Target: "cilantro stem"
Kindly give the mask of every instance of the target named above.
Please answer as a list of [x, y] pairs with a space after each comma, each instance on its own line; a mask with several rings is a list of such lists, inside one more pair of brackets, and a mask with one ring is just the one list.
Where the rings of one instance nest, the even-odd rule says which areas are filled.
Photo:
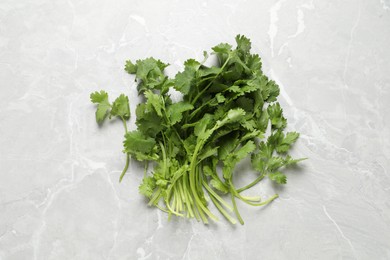
[[125, 166], [120, 176], [119, 181], [120, 182], [121, 182], [127, 171], [129, 166], [130, 159], [130, 155], [128, 154], [126, 154], [126, 161]]
[[159, 199], [160, 199], [161, 193], [161, 188], [159, 187], [155, 193], [154, 193], [152, 198], [150, 200], [148, 204], [149, 206], [154, 205], [156, 205]]
[[196, 215], [198, 213], [204, 224], [208, 224], [208, 220], [201, 208], [204, 205], [200, 202], [201, 201], [197, 202], [195, 196], [194, 199], [195, 197], [195, 201], [194, 205], [195, 207], [194, 211]]
[[206, 181], [203, 180], [203, 185], [209, 193], [211, 195], [217, 200], [224, 206], [231, 211], [234, 209], [223, 199], [208, 185]]
[[[169, 174], [167, 167], [167, 161], [166, 152], [164, 146], [160, 141], [159, 144], [162, 152], [163, 158], [163, 173], [165, 174], [163, 174], [166, 179], [168, 178], [168, 174]], [[165, 142], [165, 139], [164, 140]]]
[[125, 132], [126, 134], [128, 131], [128, 130], [127, 126], [126, 121], [123, 116], [120, 116], [120, 117], [122, 121], [124, 126]]
[[190, 192], [189, 194], [190, 188], [188, 182], [189, 182], [188, 177], [188, 173], [183, 175], [183, 191], [185, 196], [186, 204], [188, 211], [191, 217], [195, 216], [198, 221], [200, 220], [198, 215], [194, 214], [193, 207], [192, 209], [193, 202], [192, 198]]
[[205, 77], [201, 79], [198, 83], [198, 84], [208, 80], [211, 80], [215, 78], [215, 76], [208, 76], [210, 77]]
[[235, 197], [232, 191], [231, 193], [231, 197], [234, 211], [237, 217], [237, 218], [241, 225], [245, 224], [244, 223], [244, 222], [239, 212], [236, 204]]
[[261, 201], [261, 197], [259, 196], [242, 196], [241, 194], [241, 197], [248, 201], [253, 202], [257, 202]]
[[202, 209], [211, 219], [215, 220], [219, 219], [209, 211], [207, 207], [204, 206], [197, 193], [196, 186], [196, 165], [197, 165], [196, 161], [198, 153], [200, 149], [203, 145], [203, 141], [201, 141], [197, 143], [197, 144], [194, 151], [190, 165], [190, 183], [190, 187], [192, 191], [192, 196], [193, 194], [196, 203], [194, 204], [200, 208], [199, 212], [202, 216]]
[[[119, 182], [121, 182], [127, 171], [129, 166], [130, 158], [130, 156], [127, 152], [126, 154], [126, 161], [124, 169], [123, 169], [119, 179]], [[129, 133], [128, 132], [126, 121], [123, 116], [120, 116], [121, 120], [122, 120], [125, 131], [125, 134]]]
[[146, 178], [148, 167], [149, 164], [148, 161], [145, 161], [144, 166], [144, 178]]
[[235, 188], [230, 178], [229, 183], [230, 189], [233, 195], [240, 199], [245, 203], [252, 206], [262, 206], [266, 205], [272, 201], [279, 196], [277, 195], [279, 194], [275, 194], [275, 195], [271, 197], [267, 200], [263, 202], [258, 203], [254, 203], [249, 200], [246, 198], [240, 195]]
[[168, 213], [168, 214], [171, 213], [167, 210], [161, 207], [160, 205], [156, 204], [155, 206], [162, 211]]
[[[178, 181], [178, 190], [180, 195], [182, 199], [182, 204], [180, 210], [181, 212], [184, 208], [186, 203], [186, 197], [183, 191], [182, 182], [180, 181]], [[183, 177], [182, 178], [183, 180]]]
[[[178, 196], [177, 195], [177, 189], [175, 189], [174, 192], [174, 197], [175, 201], [174, 208], [177, 213], [179, 210], [180, 197]], [[179, 215], [183, 216], [182, 214]]]
[[[177, 188], [174, 189], [175, 186], [179, 178], [181, 178], [185, 169], [180, 169], [182, 170], [178, 173], [177, 173], [166, 192], [166, 198], [165, 202], [167, 206], [168, 209], [174, 214], [179, 216], [183, 216], [183, 215], [177, 212], [173, 209], [172, 208], [170, 204], [171, 194], [172, 190], [174, 191], [173, 195], [174, 199], [174, 203], [173, 201], [172, 205], [175, 205], [175, 201], [176, 203], [176, 209], [177, 211], [178, 205], [178, 200], [180, 197], [180, 193], [179, 193]], [[180, 199], [180, 203], [182, 203], [181, 201]], [[161, 143], [160, 145], [162, 145]]]
[[264, 206], [268, 204], [274, 200], [275, 199], [279, 197], [279, 196], [280, 195], [276, 194], [272, 196], [268, 199], [260, 203], [253, 203], [249, 205], [258, 206]]
[[183, 217], [184, 215], [178, 212], [176, 212], [176, 211], [178, 207], [175, 207], [175, 205], [177, 206], [179, 196], [177, 196], [177, 191], [178, 190], [174, 189], [173, 199], [172, 204], [174, 208], [173, 210], [170, 204], [170, 199], [167, 195], [166, 203], [165, 203], [170, 213], [175, 214], [175, 215]]
[[224, 217], [229, 220], [232, 224], [236, 224], [236, 220], [227, 213], [225, 209], [221, 206], [216, 198], [215, 199], [213, 195], [210, 196], [210, 197], [214, 204]]
[[265, 175], [263, 174], [261, 174], [261, 175], [257, 177], [254, 181], [245, 186], [241, 188], [237, 189], [238, 194], [239, 193], [248, 189], [252, 187], [258, 183], [263, 179]]
[[184, 217], [184, 215], [176, 211], [177, 207], [175, 207], [175, 203], [177, 206], [177, 197], [175, 193], [173, 197], [172, 208], [169, 201], [165, 201], [167, 202], [165, 203], [170, 213], [171, 213], [178, 216], [183, 217]]

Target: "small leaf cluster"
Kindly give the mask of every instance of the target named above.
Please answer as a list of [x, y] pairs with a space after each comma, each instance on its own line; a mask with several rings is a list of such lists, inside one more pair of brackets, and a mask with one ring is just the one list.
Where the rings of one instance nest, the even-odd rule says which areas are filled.
[[[155, 166], [150, 173], [146, 172], [138, 191], [149, 199], [149, 203], [172, 215], [199, 219], [205, 223], [212, 219], [218, 219], [210, 210], [208, 205], [211, 201], [225, 218], [232, 223], [243, 222], [236, 204], [237, 199], [254, 206], [266, 205], [277, 197], [277, 194], [263, 201], [258, 197], [249, 197], [242, 195], [243, 191], [253, 187], [265, 177], [279, 184], [285, 184], [288, 178], [282, 171], [284, 167], [298, 163], [301, 159], [293, 159], [287, 153], [300, 135], [295, 132], [286, 132], [287, 121], [277, 100], [279, 93], [278, 85], [263, 74], [260, 56], [251, 52], [251, 41], [243, 35], [235, 37], [236, 47], [226, 43], [222, 43], [212, 48], [212, 55], [216, 55], [218, 62], [213, 66], [207, 66], [202, 62], [190, 58], [184, 64], [184, 70], [178, 73], [172, 79], [165, 75], [164, 70], [169, 64], [153, 58], [126, 62], [125, 70], [136, 77], [138, 94], [145, 100], [136, 107], [136, 130], [125, 133], [124, 152], [138, 161]], [[102, 91], [91, 94], [91, 102], [98, 103], [96, 118], [99, 123], [108, 115], [117, 115], [124, 120], [129, 118], [128, 98], [122, 95], [111, 105], [106, 93]], [[235, 166], [246, 157], [251, 157], [251, 164], [258, 174], [257, 178], [244, 187], [237, 188], [233, 181], [233, 176], [238, 173]], [[172, 101], [171, 94], [173, 89], [182, 94], [182, 99], [177, 102]], [[205, 61], [210, 55], [204, 51]], [[230, 196], [230, 204], [226, 199], [226, 195]]]
[[95, 92], [90, 95], [91, 102], [97, 104], [96, 116], [96, 120], [100, 125], [104, 121], [107, 116], [112, 117], [118, 117], [124, 120], [128, 120], [130, 117], [129, 99], [126, 95], [122, 94], [112, 103], [109, 102], [109, 98], [107, 92], [102, 90], [99, 92]]

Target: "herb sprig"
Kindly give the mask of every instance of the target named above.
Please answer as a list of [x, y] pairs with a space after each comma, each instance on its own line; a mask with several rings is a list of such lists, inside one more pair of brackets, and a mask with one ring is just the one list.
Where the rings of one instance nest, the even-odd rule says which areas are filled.
[[[266, 205], [279, 196], [276, 194], [265, 200], [255, 197], [243, 196], [242, 192], [254, 186], [266, 177], [278, 184], [286, 184], [287, 178], [281, 169], [304, 159], [293, 159], [287, 153], [300, 135], [295, 132], [285, 132], [287, 121], [277, 100], [279, 93], [279, 86], [263, 74], [260, 55], [250, 53], [252, 43], [245, 36], [237, 35], [235, 48], [230, 44], [222, 43], [212, 48], [212, 55], [216, 55], [219, 63], [215, 66], [207, 66], [203, 63], [191, 58], [184, 63], [184, 70], [172, 78], [165, 76], [164, 69], [169, 65], [153, 58], [126, 62], [125, 69], [129, 74], [134, 74], [138, 83], [137, 91], [145, 100], [136, 107], [136, 120], [137, 130], [127, 131], [126, 120], [130, 119], [129, 98], [122, 93], [112, 104], [108, 99], [108, 94], [104, 91], [91, 93], [91, 101], [97, 104], [96, 119], [98, 123], [102, 123], [106, 117], [119, 117], [123, 122], [125, 128], [124, 151], [127, 157], [126, 164], [120, 178], [120, 182], [127, 170], [130, 156], [148, 166], [150, 162], [155, 166], [150, 174], [146, 172], [138, 191], [149, 199], [149, 205], [157, 207], [171, 215], [194, 218], [205, 223], [218, 218], [209, 210], [208, 204], [210, 199], [223, 216], [232, 223], [236, 223], [232, 211], [240, 223], [244, 223], [236, 204], [237, 199], [253, 206]], [[249, 155], [254, 169], [258, 172], [258, 177], [246, 186], [237, 188], [233, 181], [236, 165]], [[172, 89], [181, 92], [183, 99], [174, 103], [169, 94]], [[225, 200], [226, 195], [230, 195], [231, 204]], [[204, 52], [205, 61], [208, 57], [208, 53]]]

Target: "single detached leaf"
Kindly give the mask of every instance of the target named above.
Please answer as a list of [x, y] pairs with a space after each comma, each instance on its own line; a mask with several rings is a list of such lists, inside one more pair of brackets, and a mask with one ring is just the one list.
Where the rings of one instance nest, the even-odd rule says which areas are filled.
[[91, 101], [92, 102], [98, 105], [97, 107], [96, 114], [96, 119], [97, 123], [102, 123], [106, 117], [108, 113], [111, 108], [111, 104], [109, 103], [108, 96], [107, 92], [106, 92], [102, 90], [99, 92], [97, 92], [91, 93], [90, 97]]

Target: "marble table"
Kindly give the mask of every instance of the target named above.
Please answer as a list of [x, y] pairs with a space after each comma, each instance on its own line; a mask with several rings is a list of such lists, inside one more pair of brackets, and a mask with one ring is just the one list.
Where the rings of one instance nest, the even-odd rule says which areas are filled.
[[[1, 0], [0, 8], [0, 260], [19, 259], [202, 259], [390, 259], [390, 0], [327, 1], [311, 0], [248, 1], [224, 0], [211, 1], [61, 0]], [[171, 64], [167, 71], [172, 76], [188, 58], [202, 59], [202, 52], [221, 42], [234, 43], [235, 34], [243, 34], [252, 39], [254, 51], [262, 56], [264, 72], [277, 82], [282, 90], [279, 100], [289, 121], [289, 128], [300, 132], [301, 136], [292, 153], [297, 157], [310, 157], [300, 168], [287, 171], [289, 183], [281, 188], [265, 181], [250, 192], [264, 196], [279, 192], [280, 198], [265, 208], [253, 208], [242, 203], [238, 204], [246, 224], [233, 226], [224, 220], [206, 226], [193, 220], [179, 219], [167, 220], [166, 214], [146, 206], [145, 200], [137, 191], [143, 172], [142, 166], [134, 162], [122, 183], [117, 182], [125, 159], [122, 153], [122, 124], [115, 120], [99, 128], [94, 119], [94, 107], [89, 101], [90, 92], [104, 88], [115, 97], [122, 92], [130, 95], [132, 112], [138, 102], [134, 79], [123, 71], [125, 60], [153, 56]], [[131, 129], [135, 129], [133, 116], [129, 123]]]

